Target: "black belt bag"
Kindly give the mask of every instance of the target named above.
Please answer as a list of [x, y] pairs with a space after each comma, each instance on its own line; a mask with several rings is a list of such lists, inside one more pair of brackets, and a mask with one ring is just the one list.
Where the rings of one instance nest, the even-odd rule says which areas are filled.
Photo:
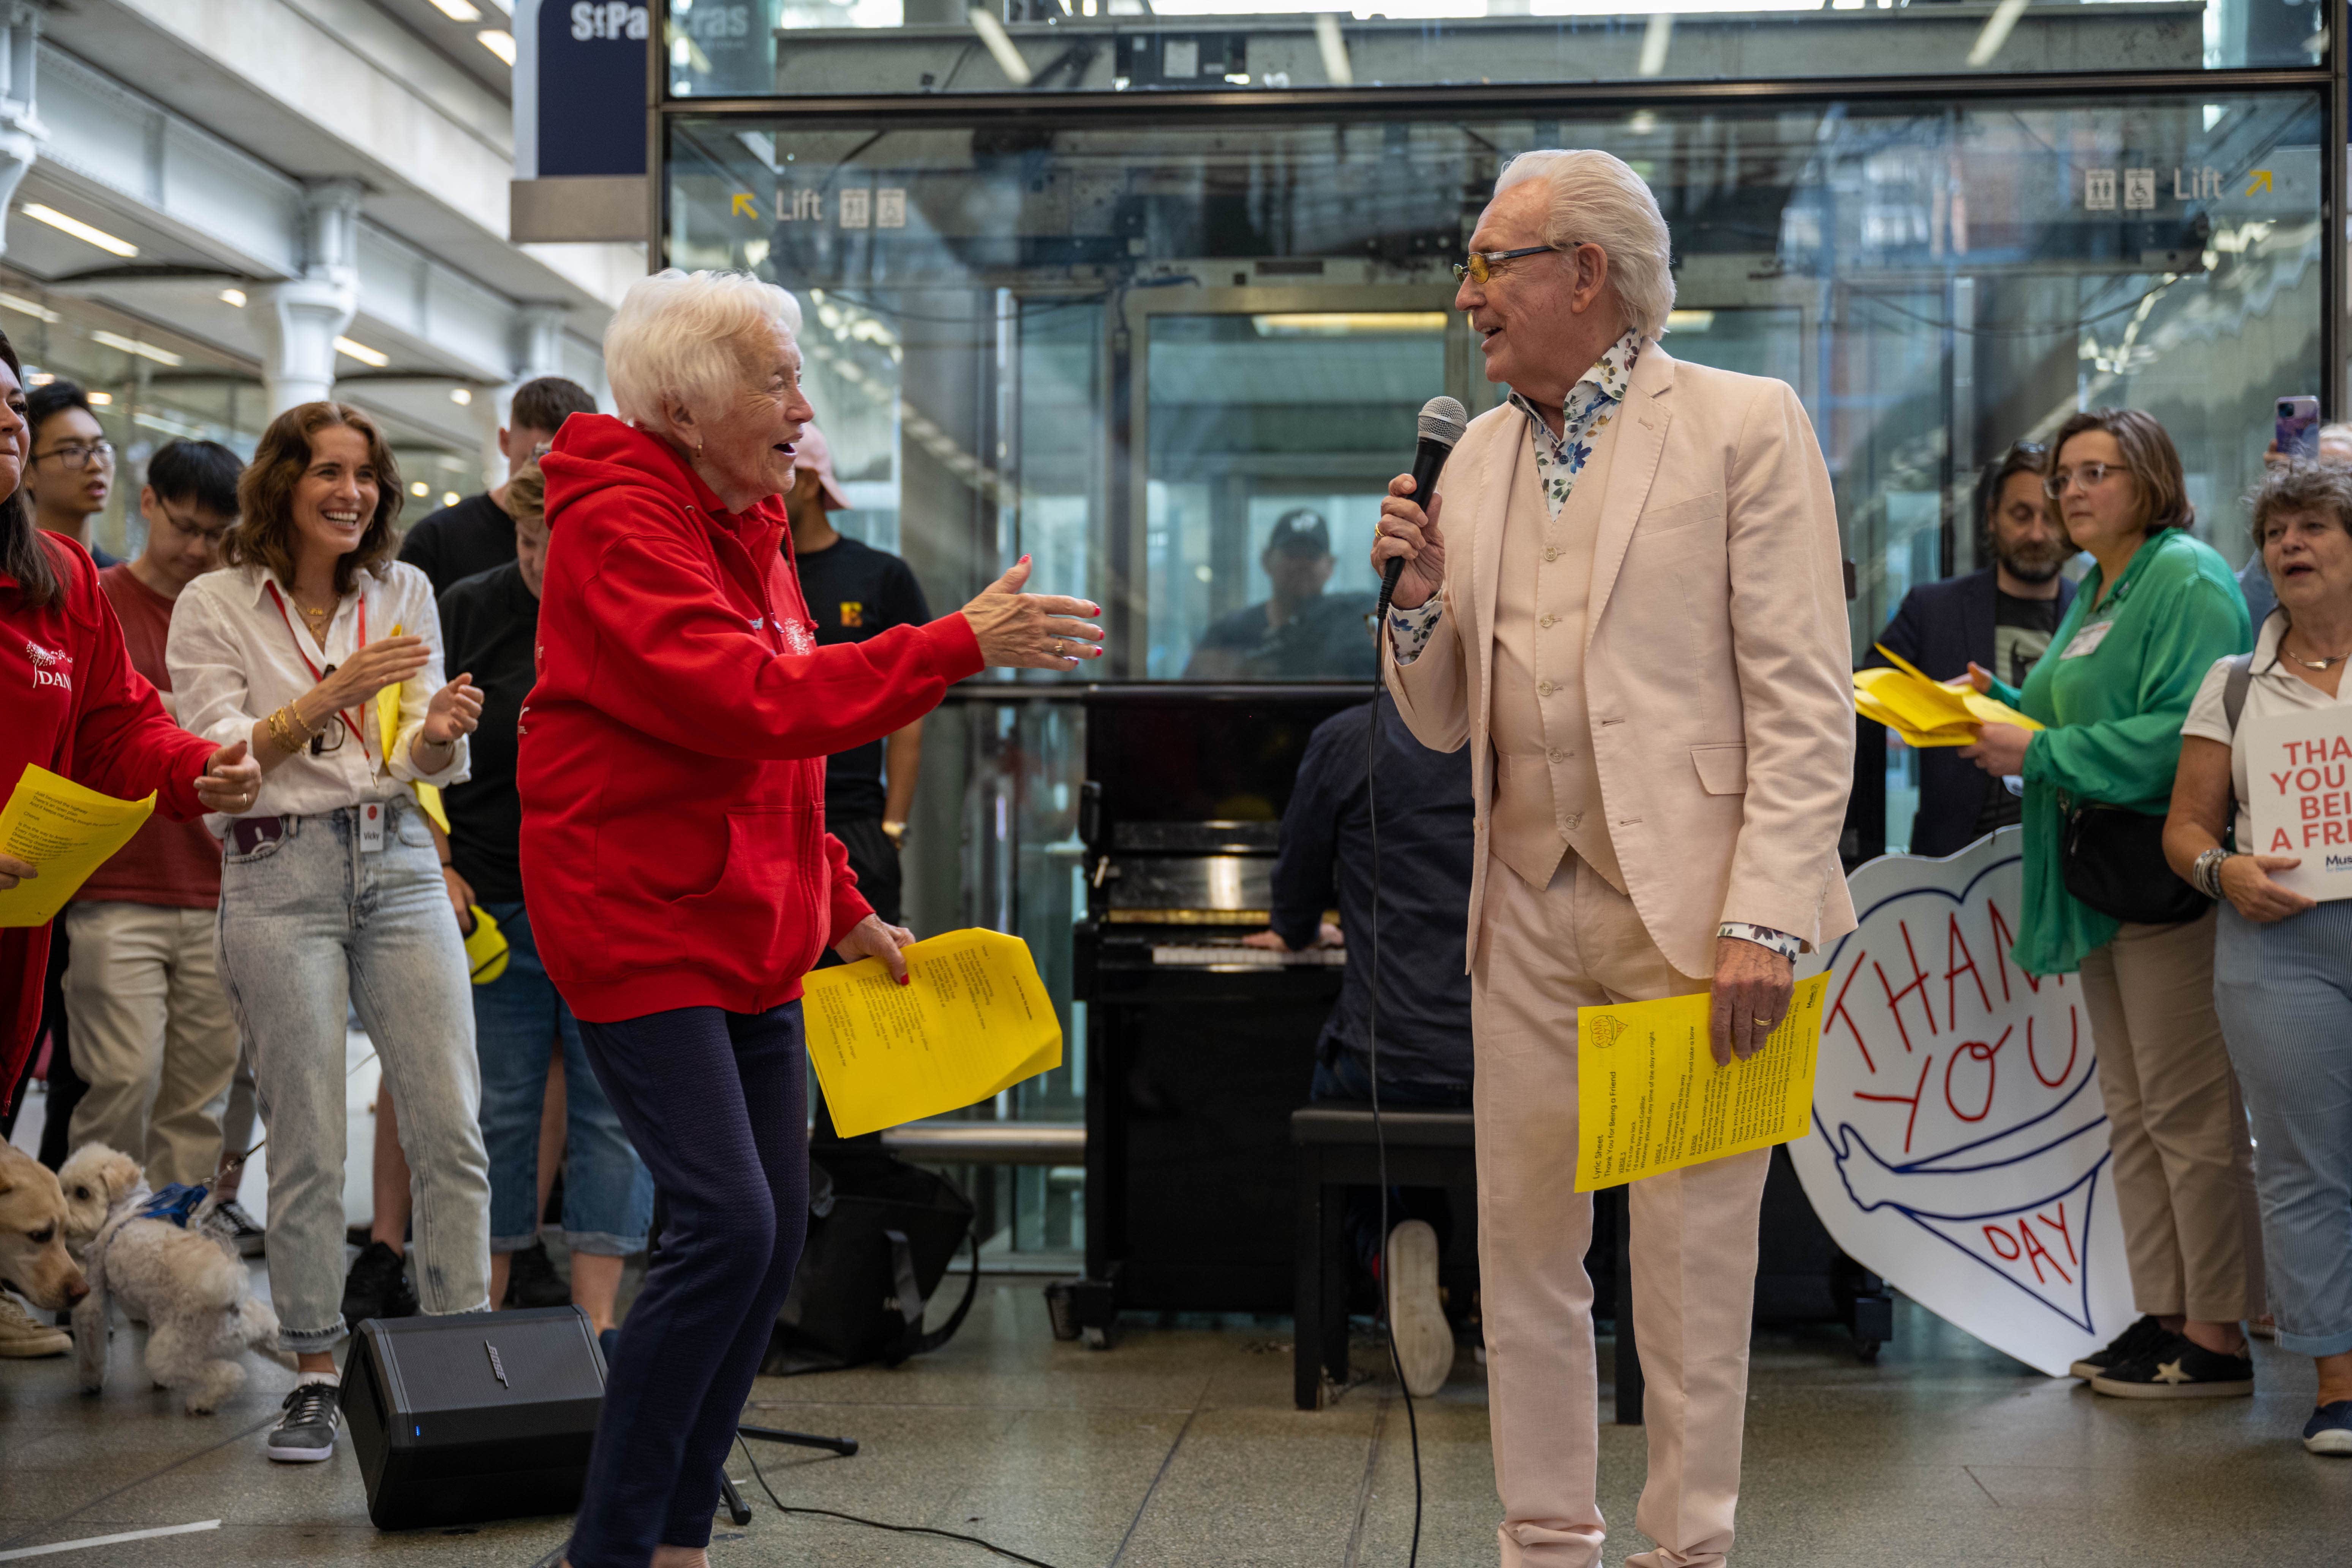
[[2063, 847], [2063, 883], [2068, 893], [2095, 910], [2127, 923], [2176, 924], [2200, 919], [2211, 906], [2211, 901], [2172, 872], [2161, 847], [2166, 817], [2087, 802], [2074, 807], [2067, 816]]

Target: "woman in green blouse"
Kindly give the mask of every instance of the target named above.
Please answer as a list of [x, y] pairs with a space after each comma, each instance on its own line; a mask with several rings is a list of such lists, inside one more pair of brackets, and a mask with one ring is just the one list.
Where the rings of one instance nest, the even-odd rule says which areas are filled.
[[2263, 1314], [2263, 1271], [2246, 1118], [2213, 1005], [2214, 912], [2172, 925], [2125, 923], [2078, 900], [2066, 889], [2063, 848], [2069, 813], [2089, 802], [2162, 818], [2168, 807], [2186, 714], [2208, 669], [2252, 644], [2245, 602], [2222, 558], [2184, 531], [2191, 521], [2179, 458], [2163, 428], [2144, 412], [2105, 409], [2074, 415], [2052, 444], [2045, 487], [2072, 541], [2097, 562], [2021, 693], [1972, 665], [1971, 679], [2048, 728], [1988, 724], [1963, 754], [1997, 776], [2023, 776], [2023, 911], [2012, 956], [2030, 973], [2080, 975], [2108, 1120], [2114, 1180], [2139, 1321], [2071, 1369], [2100, 1393], [2144, 1398], [2251, 1394], [2253, 1381], [2241, 1321]]

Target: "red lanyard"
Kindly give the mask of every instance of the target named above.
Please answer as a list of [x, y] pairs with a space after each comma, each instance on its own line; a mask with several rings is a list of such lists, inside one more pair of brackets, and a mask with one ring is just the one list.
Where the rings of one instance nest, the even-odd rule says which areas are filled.
[[[265, 586], [279, 609], [299, 656], [316, 681], [322, 683], [327, 674], [310, 658], [302, 639], [302, 634], [292, 622], [285, 602], [273, 582], [266, 582]], [[337, 710], [335, 716], [361, 746], [363, 755], [373, 763], [362, 726], [351, 717], [348, 710]], [[364, 647], [367, 642], [365, 598], [362, 590], [359, 604], [358, 647]]]

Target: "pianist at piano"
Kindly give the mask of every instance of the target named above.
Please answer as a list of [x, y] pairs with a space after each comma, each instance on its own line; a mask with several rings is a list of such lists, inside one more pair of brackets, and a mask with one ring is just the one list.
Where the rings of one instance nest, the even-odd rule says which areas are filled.
[[[1381, 1105], [1467, 1109], [1472, 1100], [1471, 989], [1463, 962], [1474, 838], [1468, 752], [1434, 752], [1412, 738], [1385, 690], [1377, 699], [1332, 716], [1313, 730], [1282, 820], [1272, 882], [1271, 929], [1244, 939], [1249, 946], [1299, 952], [1356, 934], [1359, 961], [1346, 968], [1340, 992], [1318, 1039], [1311, 1100], [1366, 1102], [1371, 1099], [1374, 875], [1379, 872], [1378, 1065]], [[1418, 1397], [1442, 1386], [1454, 1361], [1454, 1336], [1438, 1293], [1438, 1258], [1454, 1226], [1444, 1188], [1401, 1188], [1391, 1194], [1383, 1281], [1407, 1387]], [[1349, 1190], [1346, 1219], [1353, 1252], [1368, 1278], [1383, 1243], [1378, 1192], [1367, 1186]], [[1323, 921], [1335, 898], [1340, 920], [1335, 933]], [[1378, 744], [1366, 743], [1377, 707]], [[1376, 805], [1379, 830], [1377, 858], [1371, 832]]]

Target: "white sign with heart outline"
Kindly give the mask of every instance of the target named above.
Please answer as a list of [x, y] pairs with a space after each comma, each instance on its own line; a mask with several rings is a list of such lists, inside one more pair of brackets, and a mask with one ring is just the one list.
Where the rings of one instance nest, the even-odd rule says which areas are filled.
[[2053, 1376], [2111, 1339], [2134, 1319], [2092, 1033], [2077, 976], [2028, 976], [2011, 955], [2021, 904], [2021, 830], [2008, 827], [1943, 860], [1895, 855], [1866, 863], [1849, 879], [1860, 925], [1807, 969], [1832, 973], [1809, 1136], [1789, 1148], [1811, 1205], [1840, 1248], [1932, 1311], [1982, 1341]]

